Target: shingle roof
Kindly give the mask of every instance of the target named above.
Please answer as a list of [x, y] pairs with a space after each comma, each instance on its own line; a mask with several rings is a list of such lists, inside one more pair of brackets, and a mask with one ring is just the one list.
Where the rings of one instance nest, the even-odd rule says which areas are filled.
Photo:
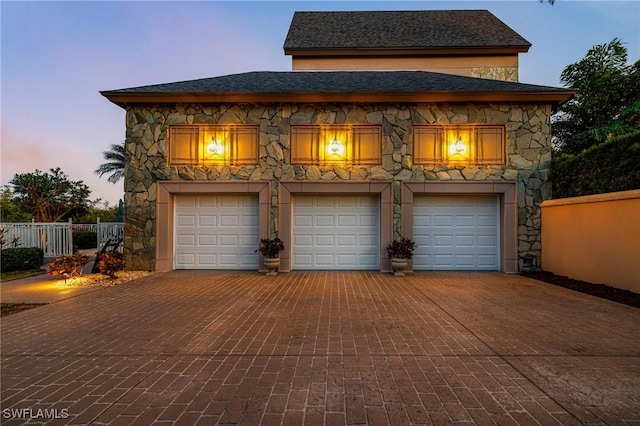
[[289, 53], [297, 50], [318, 49], [371, 49], [378, 48], [391, 49], [412, 48], [416, 49], [506, 47], [517, 48], [521, 51], [527, 51], [531, 44], [487, 10], [432, 10], [428, 11], [310, 12], [295, 12], [284, 45], [285, 52]]
[[445, 91], [449, 92], [500, 91], [541, 91], [566, 90], [553, 87], [461, 76], [423, 71], [325, 71], [313, 72], [301, 71], [285, 72], [257, 71], [202, 79], [121, 89], [101, 93], [298, 93], [341, 93], [364, 92], [422, 92]]
[[552, 87], [452, 75], [422, 71], [328, 71], [314, 72], [300, 71], [278, 72], [261, 71], [244, 73], [194, 80], [121, 89], [101, 92], [104, 97], [121, 106], [132, 103], [200, 102], [207, 103], [238, 102], [441, 102], [502, 101], [531, 102], [544, 101], [556, 104], [564, 102], [572, 97], [574, 91]]

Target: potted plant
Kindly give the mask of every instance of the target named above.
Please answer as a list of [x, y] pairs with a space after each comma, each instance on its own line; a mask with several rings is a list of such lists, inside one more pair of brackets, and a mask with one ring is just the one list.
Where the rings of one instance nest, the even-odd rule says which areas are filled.
[[276, 275], [280, 264], [279, 253], [285, 249], [284, 244], [278, 237], [272, 239], [270, 238], [261, 239], [258, 250], [262, 254], [264, 266], [268, 269], [267, 275]]
[[388, 245], [386, 249], [391, 262], [391, 265], [394, 271], [394, 276], [404, 276], [404, 270], [407, 268], [409, 260], [412, 258], [415, 247], [415, 243], [410, 238], [400, 237]]

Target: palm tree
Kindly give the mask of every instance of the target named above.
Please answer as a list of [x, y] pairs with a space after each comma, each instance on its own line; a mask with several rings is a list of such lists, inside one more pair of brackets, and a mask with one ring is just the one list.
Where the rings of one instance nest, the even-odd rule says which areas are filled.
[[101, 177], [105, 174], [111, 173], [107, 180], [114, 184], [124, 177], [125, 157], [125, 146], [123, 142], [122, 144], [111, 144], [110, 150], [102, 153], [104, 159], [109, 161], [99, 166], [100, 167], [93, 172]]

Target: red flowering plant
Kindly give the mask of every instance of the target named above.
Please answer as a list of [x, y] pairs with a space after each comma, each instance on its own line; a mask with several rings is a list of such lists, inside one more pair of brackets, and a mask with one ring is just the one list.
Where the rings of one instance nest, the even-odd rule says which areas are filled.
[[70, 256], [62, 256], [57, 258], [52, 262], [51, 262], [47, 273], [50, 275], [55, 276], [66, 281], [69, 278], [81, 276], [83, 267], [89, 262], [89, 256], [79, 254], [75, 254]]
[[116, 250], [108, 251], [101, 255], [97, 265], [98, 270], [103, 274], [108, 276], [112, 279], [116, 279], [116, 272], [120, 271], [124, 269], [126, 264], [124, 254]]

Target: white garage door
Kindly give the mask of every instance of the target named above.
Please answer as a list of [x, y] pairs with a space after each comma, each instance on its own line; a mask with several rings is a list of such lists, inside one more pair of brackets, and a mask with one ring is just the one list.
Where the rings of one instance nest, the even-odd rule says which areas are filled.
[[417, 247], [414, 253], [414, 270], [499, 270], [499, 232], [498, 197], [491, 195], [427, 195], [414, 197], [414, 223], [413, 234]]
[[175, 238], [175, 269], [258, 269], [258, 254], [254, 252], [258, 246], [258, 197], [249, 195], [178, 195], [176, 201]]
[[293, 269], [320, 270], [379, 270], [379, 197], [353, 195], [347, 196], [339, 196], [295, 196], [293, 200], [294, 210], [292, 236], [293, 234], [292, 261]]

